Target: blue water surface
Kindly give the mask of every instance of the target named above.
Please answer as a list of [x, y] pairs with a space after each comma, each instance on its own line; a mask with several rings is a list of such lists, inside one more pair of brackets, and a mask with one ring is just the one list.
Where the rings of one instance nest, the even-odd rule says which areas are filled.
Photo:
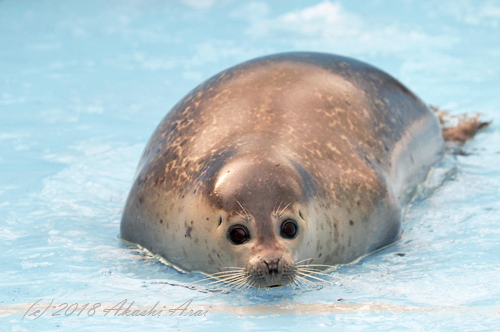
[[[500, 330], [500, 175], [499, 171], [500, 153], [500, 1], [447, 0], [283, 1], [190, 0], [106, 1], [0, 0], [0, 261], [0, 331], [186, 331], [234, 329], [245, 331], [333, 330], [362, 331], [410, 330], [415, 331]], [[400, 243], [333, 272], [330, 282], [294, 289], [236, 291], [194, 282], [200, 275], [179, 273], [160, 259], [138, 249], [129, 248], [118, 238], [121, 213], [139, 157], [152, 131], [171, 107], [196, 85], [225, 68], [257, 56], [296, 50], [328, 52], [353, 57], [370, 63], [393, 75], [428, 103], [450, 110], [452, 114], [479, 112], [494, 123], [464, 147], [468, 155], [449, 156], [433, 171], [422, 196], [409, 207]], [[133, 310], [165, 309], [161, 316], [119, 316], [102, 312], [126, 300]], [[180, 311], [168, 312], [191, 300], [188, 306], [202, 316], [179, 316]], [[52, 302], [50, 310], [37, 319], [31, 306], [38, 300], [41, 311]], [[58, 317], [50, 315], [62, 307]]]

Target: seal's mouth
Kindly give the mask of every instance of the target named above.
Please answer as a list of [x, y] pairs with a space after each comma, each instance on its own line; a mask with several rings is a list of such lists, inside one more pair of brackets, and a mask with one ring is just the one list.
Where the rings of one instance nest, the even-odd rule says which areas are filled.
[[282, 285], [278, 284], [276, 285], [272, 285], [267, 288], [273, 288], [282, 287]]

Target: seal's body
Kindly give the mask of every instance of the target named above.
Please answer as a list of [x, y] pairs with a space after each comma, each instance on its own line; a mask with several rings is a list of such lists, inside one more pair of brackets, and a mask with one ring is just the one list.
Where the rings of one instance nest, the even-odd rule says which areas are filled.
[[444, 143], [439, 123], [433, 113], [413, 94], [394, 78], [371, 66], [349, 58], [319, 53], [285, 53], [252, 60], [223, 71], [195, 88], [168, 113], [153, 134], [141, 158], [122, 218], [121, 235], [123, 239], [137, 243], [162, 256], [175, 265], [187, 271], [200, 271], [219, 276], [228, 283], [265, 288], [301, 282], [303, 275], [313, 271], [311, 266], [300, 262], [329, 265], [346, 263], [396, 241], [401, 233], [402, 205], [406, 192], [424, 179], [431, 166], [439, 161], [444, 151]]

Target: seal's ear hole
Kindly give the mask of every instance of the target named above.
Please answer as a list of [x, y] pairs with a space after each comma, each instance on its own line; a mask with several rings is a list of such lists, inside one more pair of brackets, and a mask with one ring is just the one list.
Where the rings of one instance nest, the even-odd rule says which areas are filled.
[[305, 220], [302, 214], [301, 210], [299, 210], [299, 215], [301, 219]]
[[219, 222], [218, 226], [221, 226], [222, 222], [222, 216], [219, 217]]

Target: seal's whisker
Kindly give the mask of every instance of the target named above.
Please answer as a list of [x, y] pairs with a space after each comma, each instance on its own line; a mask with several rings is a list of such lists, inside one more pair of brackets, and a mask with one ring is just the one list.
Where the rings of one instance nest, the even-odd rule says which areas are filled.
[[299, 283], [296, 279], [297, 278], [293, 278], [292, 283], [297, 287], [300, 289], [302, 288], [302, 285], [300, 284]]
[[235, 290], [240, 290], [238, 289], [242, 286], [241, 285], [245, 283], [245, 282], [244, 278], [242, 281], [242, 279], [238, 279], [233, 282], [225, 284], [226, 286], [230, 286], [230, 288], [232, 284], [233, 286], [231, 287]]
[[225, 275], [221, 277], [219, 277], [215, 276], [210, 278], [207, 278], [199, 281], [201, 281], [216, 280], [214, 281], [208, 284], [210, 284], [219, 282], [223, 282], [237, 276], [238, 275]]
[[224, 271], [227, 272], [222, 275], [219, 275], [219, 273], [215, 274], [216, 273], [207, 275], [207, 278], [211, 279], [216, 278], [222, 278], [228, 276], [230, 274], [240, 273], [238, 272], [240, 271]]
[[306, 272], [310, 274], [317, 274], [326, 276], [331, 278], [335, 278], [343, 281], [349, 283], [351, 283], [352, 282], [348, 280], [338, 276], [329, 274], [327, 273], [319, 272], [314, 269], [300, 269], [301, 272]]
[[297, 280], [299, 281], [305, 286], [304, 282], [308, 282], [314, 285], [316, 285], [316, 283], [312, 281], [300, 276], [296, 276]]
[[224, 277], [217, 280], [208, 284], [208, 285], [212, 284], [223, 283], [227, 283], [237, 279], [245, 277], [245, 275], [238, 273], [237, 274], [233, 274], [228, 276], [224, 276]]
[[241, 273], [237, 271], [228, 271], [228, 273], [216, 275], [209, 276], [213, 279], [213, 278], [217, 279], [221, 279], [229, 277], [233, 275], [237, 275]]
[[313, 260], [317, 258], [308, 258], [306, 259], [305, 259], [295, 262], [296, 265], [298, 265], [298, 264], [308, 260]]
[[204, 281], [215, 279], [216, 278], [212, 277], [208, 276], [210, 277], [206, 277], [202, 279], [192, 282], [193, 284], [198, 283]]
[[253, 278], [251, 283], [252, 287], [258, 288], [258, 284], [256, 280], [254, 279]]
[[308, 282], [314, 284], [315, 284], [315, 282], [307, 279], [300, 275], [296, 275], [295, 277], [296, 277], [298, 281], [299, 281], [303, 284], [305, 283], [303, 282]]
[[317, 274], [328, 277], [336, 277], [325, 273], [317, 272], [319, 271], [309, 270], [300, 270], [301, 272], [306, 273], [310, 275], [311, 274]]
[[293, 276], [290, 276], [286, 279], [288, 279], [288, 283], [287, 281], [286, 286], [294, 286], [295, 281]]
[[255, 288], [257, 288], [257, 284], [256, 280], [255, 280], [252, 278], [250, 278], [249, 286]]
[[250, 288], [253, 287], [253, 279], [252, 281], [249, 277], [249, 280], [247, 280], [245, 288], [242, 288], [245, 290]]
[[207, 286], [219, 286], [226, 285], [229, 283], [226, 281], [222, 280], [218, 280], [218, 281], [207, 284]]
[[216, 279], [216, 277], [210, 274], [203, 273], [204, 277], [204, 278], [193, 282], [191, 283], [196, 283], [208, 280]]
[[283, 199], [282, 202], [281, 200], [277, 208], [273, 208], [273, 213], [272, 211], [273, 216], [278, 217], [279, 217], [279, 213], [278, 212], [280, 209], [282, 203], [283, 203]]
[[225, 275], [218, 277], [220, 280], [228, 280], [236, 277], [245, 276], [246, 274], [239, 272], [234, 272], [234, 273], [226, 275]]
[[244, 281], [240, 283], [241, 284], [233, 288], [238, 291], [243, 291], [246, 287], [247, 282], [245, 281]]
[[249, 288], [250, 286], [250, 278], [246, 278], [240, 287], [236, 288], [239, 290], [245, 290]]
[[249, 278], [249, 276], [245, 275], [239, 275], [232, 278], [230, 278], [226, 279], [228, 285], [238, 283], [245, 280]]
[[236, 267], [222, 267], [222, 269], [232, 269], [239, 270], [243, 270], [246, 268]]
[[227, 282], [226, 285], [229, 286], [231, 285], [240, 283], [247, 280], [250, 277], [248, 276], [241, 276], [240, 278], [236, 278], [232, 281], [231, 282]]
[[236, 272], [228, 275], [224, 275], [218, 278], [221, 280], [230, 280], [234, 279], [238, 277], [243, 277], [247, 275], [245, 274], [240, 272]]
[[324, 275], [328, 275], [328, 276], [331, 274], [323, 272], [323, 270], [316, 269], [314, 268], [301, 267], [296, 269], [303, 272], [306, 271], [307, 271]]
[[235, 288], [237, 290], [241, 291], [247, 289], [248, 287], [249, 280], [247, 279], [243, 281], [242, 281], [240, 285]]
[[301, 266], [308, 267], [316, 267], [314, 266], [321, 267], [326, 267], [328, 268], [335, 267], [335, 265], [331, 265], [317, 264], [302, 264], [298, 265], [295, 266], [298, 266], [303, 267]]
[[310, 274], [298, 271], [299, 275], [300, 274], [305, 278], [311, 278], [324, 282], [328, 283], [333, 284], [332, 282], [322, 279], [318, 277], [316, 277]]
[[300, 267], [296, 267], [296, 269], [301, 270], [303, 271], [307, 269], [308, 270], [312, 271], [316, 271], [320, 272], [325, 271], [317, 268], [306, 267], [302, 266]]
[[207, 284], [207, 286], [212, 285], [216, 285], [222, 283], [224, 283], [224, 280], [217, 280], [212, 282], [211, 282]]
[[302, 279], [303, 278], [297, 278], [297, 286], [298, 284], [300, 288], [304, 287], [308, 287], [307, 286]]
[[[306, 274], [303, 276], [304, 280], [305, 280], [309, 281], [315, 285], [320, 284], [316, 281], [333, 284], [333, 283], [330, 282], [320, 278], [312, 276], [308, 274]], [[311, 278], [315, 280], [310, 280], [306, 278]]]
[[213, 279], [218, 279], [228, 277], [235, 274], [241, 274], [241, 272], [239, 271], [221, 271], [223, 272], [218, 272], [211, 274], [205, 274], [204, 272], [205, 278], [202, 279], [194, 282], [192, 283], [196, 283], [202, 281]]
[[331, 276], [328, 274], [322, 273], [314, 270], [306, 269], [301, 269], [297, 270], [297, 273], [300, 273], [298, 272], [305, 274], [303, 273], [308, 274], [320, 274], [326, 276]]
[[245, 214], [248, 215], [250, 214], [236, 198], [235, 199], [236, 201], [239, 205]]
[[306, 286], [302, 283], [299, 283], [298, 280], [295, 280], [296, 283], [299, 288], [300, 289], [302, 289]]
[[281, 218], [284, 212], [288, 207], [288, 205], [289, 207], [291, 203], [288, 203], [279, 213], [279, 218]]
[[235, 270], [236, 271], [232, 270], [234, 271], [225, 271], [217, 272], [209, 275], [212, 276], [217, 276], [229, 274], [236, 273], [241, 273], [241, 271]]

